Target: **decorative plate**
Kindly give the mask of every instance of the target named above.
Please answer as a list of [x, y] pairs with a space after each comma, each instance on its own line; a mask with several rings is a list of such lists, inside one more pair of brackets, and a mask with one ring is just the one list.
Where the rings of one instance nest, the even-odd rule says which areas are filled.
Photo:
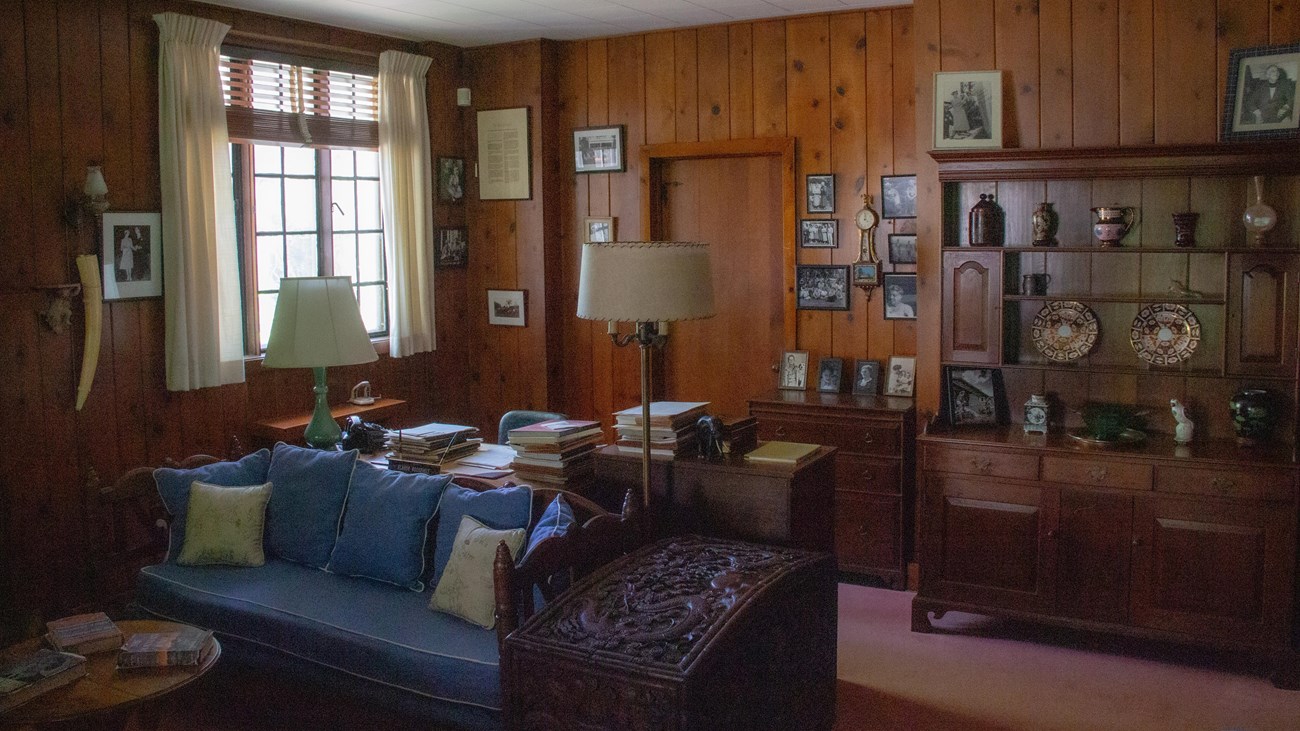
[[1067, 433], [1070, 438], [1081, 445], [1100, 447], [1129, 446], [1142, 443], [1146, 438], [1146, 434], [1139, 430], [1129, 428], [1120, 433], [1119, 437], [1114, 440], [1105, 440], [1094, 437], [1081, 430], [1072, 430]]
[[1091, 351], [1097, 339], [1099, 330], [1098, 321], [1092, 310], [1081, 303], [1073, 301], [1049, 301], [1034, 317], [1031, 333], [1035, 346], [1050, 360], [1065, 362], [1076, 360]]
[[1174, 365], [1187, 359], [1194, 353], [1201, 339], [1201, 327], [1198, 319], [1187, 307], [1177, 304], [1162, 303], [1145, 306], [1133, 321], [1130, 332], [1130, 342], [1139, 358], [1154, 365]]

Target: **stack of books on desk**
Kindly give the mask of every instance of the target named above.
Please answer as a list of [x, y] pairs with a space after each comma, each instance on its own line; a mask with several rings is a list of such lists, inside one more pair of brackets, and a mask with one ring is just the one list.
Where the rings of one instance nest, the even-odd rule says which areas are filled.
[[603, 432], [599, 422], [586, 420], [550, 420], [510, 430], [508, 434], [509, 445], [515, 449], [517, 454], [511, 465], [521, 481], [546, 484], [565, 485], [570, 481], [590, 475], [594, 470], [593, 454], [603, 443]]
[[441, 464], [463, 457], [476, 451], [482, 442], [477, 427], [440, 423], [431, 423], [411, 428], [386, 431], [385, 448], [390, 450], [387, 456], [389, 469], [407, 472], [437, 473]]
[[722, 437], [728, 451], [733, 454], [742, 454], [750, 451], [757, 446], [757, 421], [754, 415], [739, 417], [731, 417], [727, 416], [719, 417], [722, 423]]
[[[696, 423], [700, 416], [705, 414], [710, 402], [680, 402], [660, 401], [650, 403], [649, 437], [652, 456], [687, 456], [697, 453]], [[642, 407], [639, 405], [613, 413], [617, 435], [616, 446], [618, 451], [631, 454], [641, 454], [646, 430], [642, 424]]]

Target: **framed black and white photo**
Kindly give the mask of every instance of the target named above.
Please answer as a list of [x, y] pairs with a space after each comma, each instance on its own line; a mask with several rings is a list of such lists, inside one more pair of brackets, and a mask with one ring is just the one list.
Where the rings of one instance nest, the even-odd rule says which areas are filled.
[[917, 294], [917, 278], [915, 274], [905, 274], [885, 273], [883, 277], [883, 288], [885, 292], [884, 319], [893, 319], [912, 320], [916, 319]]
[[447, 157], [437, 157], [437, 197], [440, 202], [456, 203], [461, 201], [464, 196], [465, 170], [465, 162], [463, 158]]
[[163, 278], [162, 263], [161, 214], [152, 212], [109, 212], [102, 215], [102, 246], [101, 259], [103, 283], [103, 301], [110, 301], [156, 297], [161, 296]]
[[997, 423], [999, 389], [996, 382], [996, 370], [986, 368], [971, 368], [949, 367], [945, 370], [944, 396], [948, 407], [949, 422], [953, 425], [992, 425]]
[[903, 219], [916, 218], [916, 175], [891, 175], [881, 177], [882, 191], [882, 204], [881, 215], [883, 219]]
[[828, 357], [819, 359], [818, 385], [817, 390], [824, 393], [840, 393], [843, 376], [843, 362], [842, 358]]
[[833, 174], [807, 174], [806, 179], [806, 212], [811, 213], [833, 213], [835, 209], [835, 183]]
[[916, 234], [888, 234], [887, 246], [889, 262], [893, 264], [917, 264], [916, 241]]
[[1002, 148], [1002, 71], [984, 71], [980, 72], [935, 72], [934, 149]]
[[801, 219], [800, 224], [800, 246], [807, 248], [837, 248], [837, 221], [833, 219]]
[[881, 365], [879, 361], [858, 359], [854, 363], [851, 392], [855, 395], [877, 395], [879, 388], [879, 377]]
[[916, 358], [911, 356], [891, 356], [889, 360], [884, 389], [884, 395], [910, 397], [914, 396]]
[[492, 325], [526, 327], [526, 290], [500, 290], [488, 289], [487, 293], [488, 299], [488, 322]]
[[467, 227], [438, 227], [437, 232], [435, 263], [435, 269], [458, 268], [463, 268], [467, 267], [468, 231]]
[[849, 310], [849, 265], [796, 265], [796, 309], [833, 310]]
[[598, 173], [623, 172], [626, 168], [624, 148], [625, 125], [613, 125], [609, 126], [579, 128], [574, 130], [573, 138], [574, 146], [575, 173]]
[[1285, 45], [1235, 49], [1230, 52], [1223, 120], [1223, 140], [1296, 137], [1300, 130], [1300, 117], [1296, 109], [1296, 94], [1297, 80], [1300, 76], [1300, 43]]
[[778, 388], [789, 390], [806, 390], [809, 355], [807, 351], [785, 351], [782, 356]]
[[584, 219], [585, 241], [589, 243], [607, 243], [616, 241], [615, 218], [611, 217], [588, 217]]

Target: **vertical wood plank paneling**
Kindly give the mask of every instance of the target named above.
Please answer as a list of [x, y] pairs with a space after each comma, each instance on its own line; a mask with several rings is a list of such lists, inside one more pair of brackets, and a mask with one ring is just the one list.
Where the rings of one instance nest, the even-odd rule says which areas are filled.
[[1222, 120], [1230, 52], [1234, 49], [1269, 45], [1269, 0], [1236, 0], [1218, 3], [1217, 32], [1216, 120]]
[[1300, 41], [1300, 3], [1295, 0], [1276, 0], [1268, 4], [1271, 10], [1269, 24], [1269, 44], [1279, 45]]
[[916, 81], [914, 44], [913, 15], [911, 8], [898, 8], [890, 12], [892, 36], [891, 45], [893, 60], [893, 70], [891, 82], [893, 91], [893, 126], [891, 144], [893, 150], [895, 170], [902, 174], [915, 170], [918, 150], [915, 120], [917, 101], [913, 88]]
[[[614, 348], [599, 323], [589, 322], [585, 325], [592, 344], [592, 397], [595, 410], [591, 417], [604, 419], [612, 412], [613, 394], [613, 365]], [[609, 42], [602, 39], [587, 42], [587, 112], [589, 126], [609, 123], [609, 88], [610, 54]], [[609, 175], [587, 176], [590, 188], [589, 199], [590, 215], [598, 216], [608, 215], [610, 210]], [[625, 227], [619, 237], [625, 240], [633, 240], [640, 237], [639, 230], [626, 228], [629, 222], [625, 220], [619, 222]], [[633, 149], [630, 129], [626, 141], [628, 150]]]
[[1040, 145], [1044, 148], [1069, 147], [1073, 145], [1073, 75], [1072, 33], [1070, 25], [1072, 0], [1039, 0], [1040, 54]]
[[1073, 91], [1073, 132], [1075, 146], [1113, 146], [1119, 143], [1118, 83], [1120, 58], [1118, 54], [1118, 0], [1091, 0], [1074, 4], [1072, 9]]
[[728, 28], [729, 54], [729, 88], [730, 138], [735, 139], [744, 139], [754, 137], [754, 90], [753, 33], [751, 24], [736, 24]]
[[753, 129], [755, 137], [785, 136], [787, 132], [786, 22], [779, 20], [757, 22], [753, 24], [753, 73], [754, 119]]
[[[916, 395], [919, 423], [924, 423], [928, 414], [935, 414], [939, 408], [940, 323], [941, 279], [939, 275], [941, 256], [941, 193], [936, 164], [929, 155], [919, 154], [917, 160], [917, 243], [918, 270], [917, 371]], [[919, 148], [929, 150], [934, 136], [933, 117], [934, 100], [933, 74], [942, 68], [940, 23], [941, 19], [940, 0], [915, 0], [913, 7], [913, 25], [915, 37], [915, 67], [914, 91], [916, 99], [915, 132]]]
[[[645, 143], [644, 102], [644, 46], [641, 36], [614, 38], [609, 41], [608, 104], [610, 118], [627, 122], [627, 150], [636, 150]], [[642, 232], [645, 224], [640, 219], [640, 155], [628, 154], [628, 174], [610, 176], [610, 212], [618, 217], [620, 226], [630, 232]], [[605, 414], [640, 402], [639, 357], [635, 348], [623, 348], [612, 354], [613, 402]]]
[[1118, 41], [1120, 64], [1119, 88], [1120, 144], [1129, 146], [1154, 143], [1154, 115], [1153, 0], [1119, 0], [1119, 22]]
[[1005, 72], [1004, 83], [1011, 87], [1012, 93], [1003, 97], [1012, 99], [1013, 108], [1004, 110], [1004, 131], [1006, 146], [1033, 148], [1039, 145], [1040, 78], [1039, 57], [1039, 20], [1038, 3], [1021, 0], [995, 0], [995, 39], [998, 67]]
[[1155, 118], [1156, 144], [1211, 142], [1216, 139], [1218, 93], [1216, 87], [1215, 0], [1155, 0], [1154, 48], [1155, 52]]
[[996, 68], [995, 53], [994, 0], [941, 0], [942, 22], [940, 28], [941, 52], [943, 71], [981, 70]]
[[[645, 131], [647, 144], [676, 141], [676, 68], [674, 44], [674, 34], [669, 31], [644, 35], [645, 55]], [[632, 234], [639, 237], [639, 233]]]
[[[830, 141], [832, 168], [838, 182], [836, 203], [839, 247], [831, 252], [833, 263], [846, 266], [858, 258], [858, 231], [851, 218], [861, 205], [861, 195], [870, 185], [866, 150], [868, 143], [866, 112], [868, 105], [865, 13], [842, 13], [830, 17]], [[850, 311], [832, 313], [833, 348], [831, 354], [845, 359], [849, 370], [855, 357], [861, 357], [866, 352], [868, 331], [871, 326], [867, 304], [861, 290], [850, 287]], [[892, 99], [892, 78], [887, 67], [881, 77], [872, 79], [871, 83], [885, 86], [889, 91], [882, 95]], [[887, 30], [890, 16], [886, 13], [879, 13], [884, 19]]]
[[[909, 170], [894, 165], [894, 129], [896, 116], [892, 109], [898, 84], [902, 84], [906, 94], [911, 95], [911, 84], [906, 80], [895, 80], [893, 74], [897, 59], [905, 53], [895, 49], [891, 17], [884, 13], [866, 13], [865, 18], [866, 113], [865, 126], [866, 151], [865, 160], [866, 178], [863, 192], [871, 194], [873, 209], [881, 213], [881, 176]], [[883, 365], [893, 352], [893, 323], [884, 319], [882, 294], [874, 293], [869, 302], [864, 290], [854, 290], [858, 303], [854, 305], [854, 313], [861, 311], [865, 328], [865, 357], [881, 360]], [[887, 262], [887, 236], [894, 230], [892, 221], [882, 220], [874, 236], [879, 257]], [[849, 210], [854, 212], [862, 204], [860, 195]], [[857, 227], [849, 220], [847, 225], [851, 234], [857, 234]], [[858, 245], [858, 235], [850, 239], [854, 245]]]
[[[568, 231], [559, 244], [564, 251], [560, 292], [564, 298], [563, 310], [571, 315], [564, 320], [563, 330], [566, 374], [560, 384], [562, 399], [555, 407], [563, 407], [576, 418], [589, 418], [595, 411], [592, 401], [592, 334], [590, 324], [575, 317], [580, 264], [582, 234], [580, 228], [587, 201], [585, 176], [575, 176], [575, 185], [570, 190], [570, 206], [566, 219]], [[558, 75], [560, 104], [558, 124], [562, 131], [587, 125], [587, 43], [581, 43], [559, 45]], [[572, 164], [564, 166], [566, 177]]]
[[703, 141], [724, 140], [730, 138], [730, 73], [722, 73], [722, 69], [728, 69], [730, 60], [729, 29], [725, 26], [712, 26], [699, 29], [697, 49], [698, 107], [698, 138]]
[[[832, 169], [829, 128], [831, 123], [829, 97], [830, 92], [829, 27], [828, 15], [797, 18], [787, 22], [788, 132], [800, 140], [796, 156], [797, 205], [800, 217], [808, 216], [804, 183], [808, 174], [830, 173]], [[818, 358], [830, 355], [833, 347], [829, 313], [818, 311], [799, 311], [797, 321], [799, 348], [810, 351], [810, 363], [815, 363]], [[798, 264], [830, 264], [830, 257], [826, 250], [801, 248], [797, 253]], [[845, 185], [843, 178], [836, 180], [838, 185]]]
[[[549, 335], [546, 301], [549, 294], [546, 244], [547, 232], [544, 210], [548, 190], [543, 183], [549, 146], [543, 144], [543, 131], [552, 121], [546, 116], [551, 104], [543, 98], [544, 66], [543, 40], [523, 43], [515, 78], [514, 103], [529, 105], [531, 117], [530, 129], [532, 193], [531, 199], [517, 203], [513, 225], [516, 241], [514, 282], [526, 292], [527, 327], [513, 329], [516, 350], [510, 362], [534, 364], [532, 369], [515, 368], [507, 377], [508, 400], [502, 405], [501, 413], [520, 406], [538, 411], [548, 407], [548, 378], [536, 376], [548, 373], [546, 342]], [[500, 413], [491, 418], [492, 423], [499, 421]]]
[[697, 54], [697, 30], [675, 31], [674, 35], [676, 142], [697, 141], [699, 138], [699, 82], [697, 76], [698, 63]]

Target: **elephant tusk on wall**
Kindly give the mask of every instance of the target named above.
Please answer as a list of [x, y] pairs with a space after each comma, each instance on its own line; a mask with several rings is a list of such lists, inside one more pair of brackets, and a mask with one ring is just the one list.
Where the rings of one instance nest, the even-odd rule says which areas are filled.
[[91, 254], [78, 256], [76, 262], [82, 287], [85, 316], [85, 340], [79, 385], [77, 391], [76, 410], [80, 411], [84, 405], [92, 385], [99, 357], [102, 332], [102, 286], [99, 277], [98, 256]]

